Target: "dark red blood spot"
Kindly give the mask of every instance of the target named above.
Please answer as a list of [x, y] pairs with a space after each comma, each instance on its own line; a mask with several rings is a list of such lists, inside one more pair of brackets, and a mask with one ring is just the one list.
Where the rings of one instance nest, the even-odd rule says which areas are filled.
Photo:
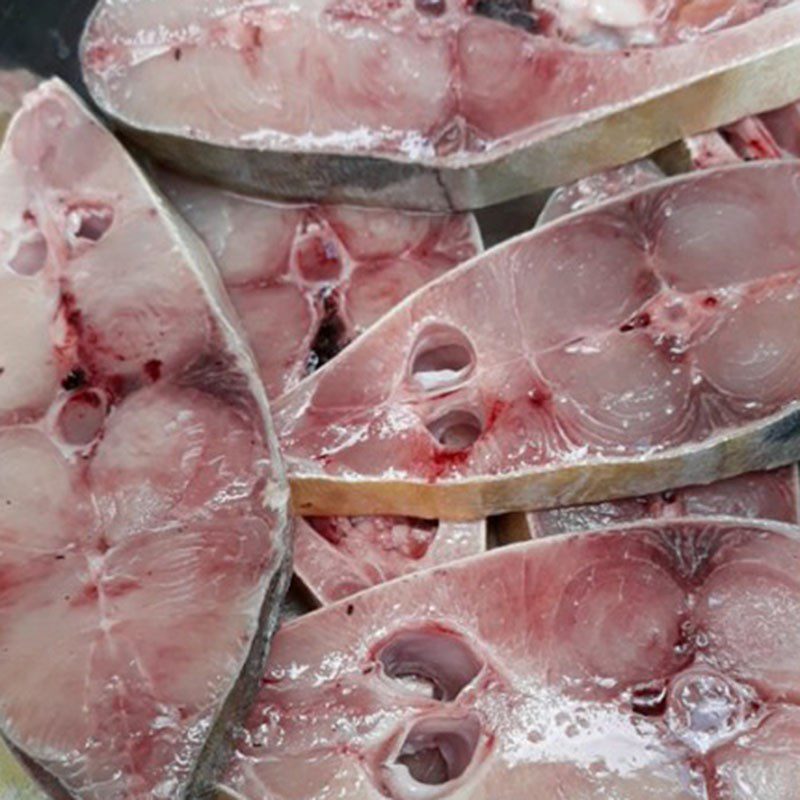
[[748, 140], [747, 144], [749, 151], [746, 156], [746, 160], [751, 160], [755, 159], [760, 160], [777, 157], [779, 154], [769, 143], [759, 139], [756, 138]]
[[73, 293], [69, 291], [63, 290], [60, 296], [60, 304], [63, 315], [66, 322], [73, 330], [77, 336], [81, 336], [83, 332], [83, 323], [82, 314], [77, 305], [76, 299]]
[[354, 605], [352, 604], [348, 604], [346, 608], [346, 613], [349, 617], [350, 616], [354, 613]]
[[182, 50], [180, 47], [176, 47], [173, 53], [173, 56], [175, 61], [180, 61], [182, 57]]
[[666, 686], [660, 685], [645, 685], [647, 686], [636, 687], [632, 690], [631, 697], [631, 702], [632, 710], [636, 713], [645, 716], [660, 716], [666, 711], [668, 694]]
[[620, 332], [628, 332], [634, 330], [648, 327], [651, 323], [651, 315], [647, 312], [642, 312], [627, 322], [620, 326]]
[[446, 5], [445, 0], [415, 0], [415, 6], [419, 12], [434, 16], [441, 16], [446, 10]]
[[677, 498], [677, 492], [669, 490], [662, 493], [662, 498], [665, 502], [670, 504], [675, 502]]
[[113, 397], [121, 397], [125, 392], [126, 381], [124, 377], [120, 375], [110, 375], [106, 381], [106, 388]]
[[703, 301], [703, 305], [707, 308], [712, 308], [716, 307], [719, 303], [718, 299], [713, 296], [707, 296]]
[[535, 407], [541, 407], [547, 404], [551, 400], [552, 394], [545, 386], [536, 386], [527, 393], [528, 401]]
[[452, 452], [437, 450], [431, 454], [429, 464], [428, 481], [434, 481], [439, 478], [450, 474], [466, 463], [470, 455], [469, 451]]
[[57, 554], [59, 555], [54, 556], [55, 560], [63, 560], [67, 557], [66, 556], [62, 554]]
[[154, 359], [145, 363], [143, 368], [146, 375], [153, 383], [160, 379], [162, 371], [162, 361]]
[[107, 553], [110, 548], [110, 544], [108, 542], [105, 537], [101, 536], [98, 540], [96, 546], [99, 553], [103, 554]]
[[61, 384], [63, 389], [66, 391], [72, 391], [84, 387], [87, 382], [87, 378], [83, 369], [79, 367], [76, 367], [69, 372], [67, 376], [63, 379]]
[[4, 375], [5, 369], [4, 367], [0, 367], [0, 376]]
[[485, 427], [485, 430], [489, 430], [508, 407], [508, 403], [498, 399], [494, 402], [489, 411]]
[[31, 224], [35, 224], [37, 220], [36, 216], [30, 209], [26, 209], [22, 215], [23, 220], [27, 223]]

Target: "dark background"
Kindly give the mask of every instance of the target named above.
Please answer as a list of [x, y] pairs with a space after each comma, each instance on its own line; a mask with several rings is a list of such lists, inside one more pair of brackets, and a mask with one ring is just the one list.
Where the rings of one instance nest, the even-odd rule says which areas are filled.
[[0, 60], [3, 66], [24, 66], [43, 76], [58, 75], [77, 88], [81, 88], [80, 73], [77, 58], [77, 47], [84, 23], [96, 0], [0, 0]]

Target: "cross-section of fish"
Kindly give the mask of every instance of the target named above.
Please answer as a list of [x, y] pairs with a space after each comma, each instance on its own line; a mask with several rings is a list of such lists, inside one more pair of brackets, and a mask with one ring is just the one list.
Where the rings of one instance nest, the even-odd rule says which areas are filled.
[[[276, 397], [333, 357], [409, 294], [482, 250], [478, 228], [472, 215], [430, 215], [358, 208], [274, 204], [159, 172], [158, 180], [176, 206], [209, 246], [257, 356], [262, 378], [271, 397]], [[332, 517], [296, 521], [295, 572], [318, 601], [325, 603], [405, 573], [484, 551], [486, 542], [485, 522], [455, 524], [401, 517]]]
[[189, 0], [101, 0], [87, 27], [81, 49], [85, 79], [95, 100], [159, 157], [215, 179], [279, 196], [429, 208], [468, 208], [494, 203], [638, 158], [684, 136], [787, 103], [799, 96], [800, 6], [794, 1], [610, 0], [593, 4], [584, 0], [330, 0], [302, 0], [296, 3]]
[[796, 466], [748, 474], [703, 486], [689, 487], [649, 496], [553, 509], [528, 513], [524, 519], [515, 518], [506, 522], [506, 532], [514, 538], [532, 538], [606, 527], [626, 522], [690, 516], [702, 517], [725, 516], [755, 519], [765, 519], [797, 524], [800, 516], [800, 504], [798, 496], [798, 478]]
[[745, 164], [671, 179], [554, 222], [489, 251], [413, 295], [330, 364], [281, 400], [276, 411], [279, 433], [291, 463], [296, 505], [303, 513], [403, 513], [432, 518], [477, 518], [498, 511], [536, 509], [645, 494], [787, 464], [800, 457], [800, 338], [800, 163], [788, 161]]
[[120, 145], [98, 124], [66, 86], [53, 80], [29, 95], [10, 127], [0, 155], [0, 514], [0, 731], [43, 781], [72, 797], [101, 800], [181, 798], [202, 786], [225, 756], [224, 735], [253, 686], [288, 577], [287, 494], [261, 382], [206, 250], [149, 185]]
[[207, 245], [220, 270], [226, 288], [249, 335], [269, 397], [276, 398], [337, 355], [345, 346], [413, 291], [439, 277], [483, 250], [475, 217], [468, 214], [434, 215], [351, 207], [276, 204], [230, 192], [161, 171], [157, 173], [158, 183]]
[[[797, 467], [746, 474], [704, 486], [687, 487], [650, 496], [531, 512], [527, 515], [509, 515], [503, 522], [503, 536], [511, 539], [530, 538], [606, 527], [620, 523], [664, 517], [700, 516], [726, 516], [770, 519], [797, 524], [800, 511]], [[780, 157], [781, 151], [765, 122], [757, 117], [748, 117], [724, 129], [692, 137], [683, 142], [694, 170], [739, 162], [743, 159], [772, 158]], [[545, 224], [565, 214], [580, 210], [639, 186], [649, 185], [665, 178], [664, 174], [650, 161], [645, 160], [582, 180], [553, 192], [537, 224]]]
[[330, 603], [372, 586], [406, 574], [481, 553], [486, 549], [487, 532], [485, 521], [457, 523], [397, 516], [380, 517], [315, 517], [298, 519], [295, 533], [295, 573], [320, 603]]
[[411, 799], [530, 800], [709, 800], [790, 800], [800, 780], [800, 598], [798, 529], [777, 524], [680, 520], [549, 539], [496, 551], [374, 589], [291, 623], [278, 634], [258, 698], [225, 781], [230, 796], [252, 800]]

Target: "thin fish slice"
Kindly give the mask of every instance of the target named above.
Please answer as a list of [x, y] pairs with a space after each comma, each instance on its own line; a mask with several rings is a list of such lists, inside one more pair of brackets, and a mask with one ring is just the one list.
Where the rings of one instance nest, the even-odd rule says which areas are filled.
[[[206, 242], [220, 270], [225, 285], [250, 339], [268, 395], [273, 398], [296, 386], [301, 379], [332, 359], [361, 333], [413, 291], [482, 251], [479, 231], [472, 215], [431, 215], [390, 210], [304, 205], [281, 205], [227, 191], [158, 170], [157, 181], [182, 214]], [[296, 520], [295, 572], [316, 601], [324, 604], [406, 573], [486, 550], [486, 522], [450, 524], [399, 516]]]
[[498, 550], [373, 589], [291, 623], [278, 633], [261, 689], [224, 783], [226, 796], [248, 800], [435, 800], [555, 800], [709, 800], [787, 800], [794, 797], [800, 774], [800, 582], [800, 531], [796, 527], [732, 520], [674, 520], [554, 538]]
[[262, 386], [206, 250], [153, 190], [117, 141], [99, 125], [69, 88], [56, 79], [29, 94], [10, 127], [0, 155], [0, 317], [5, 332], [0, 345], [0, 732], [55, 795], [94, 800], [178, 798], [197, 794], [225, 760], [228, 729], [237, 718], [261, 668], [290, 571], [286, 488]]
[[281, 197], [439, 209], [480, 207], [562, 183], [638, 158], [689, 133], [703, 131], [790, 102], [799, 96], [800, 7], [797, 2], [673, 0], [662, 4], [645, 0], [545, 0], [534, 5], [527, 0], [302, 0], [293, 4], [236, 0], [101, 0], [87, 26], [82, 45], [83, 75], [95, 101], [159, 158], [217, 181]]

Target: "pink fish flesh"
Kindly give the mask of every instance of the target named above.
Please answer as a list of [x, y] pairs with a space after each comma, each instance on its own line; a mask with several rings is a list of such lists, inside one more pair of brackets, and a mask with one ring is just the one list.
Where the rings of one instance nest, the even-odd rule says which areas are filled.
[[[162, 188], [208, 245], [253, 346], [268, 395], [277, 397], [334, 356], [406, 296], [481, 251], [480, 233], [472, 215], [430, 215], [389, 210], [301, 205], [281, 205], [225, 191], [161, 171], [157, 176]], [[296, 521], [295, 572], [317, 601], [325, 603], [412, 571], [484, 551], [486, 542], [486, 523], [452, 524], [400, 517], [331, 517]]]
[[668, 0], [546, 0], [533, 6], [529, 0], [301, 0], [292, 4], [245, 0], [101, 0], [84, 33], [82, 58], [86, 83], [95, 101], [163, 161], [241, 188], [283, 197], [428, 208], [473, 208], [553, 186], [638, 158], [687, 134], [709, 129], [789, 102], [800, 96], [800, 74], [796, 68], [800, 39], [800, 5], [790, 0]]
[[789, 463], [800, 456], [796, 422], [800, 397], [800, 296], [797, 266], [800, 262], [800, 164], [789, 161], [738, 165], [670, 179], [559, 220], [493, 249], [416, 293], [329, 364], [276, 404], [277, 428], [290, 463], [296, 507], [304, 513], [402, 513], [425, 517], [473, 518], [500, 511], [533, 509], [647, 494]]
[[199, 792], [224, 760], [227, 733], [259, 674], [289, 574], [286, 487], [261, 383], [208, 254], [151, 187], [122, 148], [63, 83], [50, 81], [28, 96], [10, 127], [0, 155], [0, 327], [0, 574], [0, 733], [58, 795], [93, 800], [172, 800]]
[[226, 796], [251, 800], [436, 800], [555, 800], [791, 800], [800, 784], [800, 545], [797, 528], [772, 523], [675, 520], [547, 539], [495, 551], [373, 589], [290, 623], [278, 633], [261, 689], [224, 782]]

